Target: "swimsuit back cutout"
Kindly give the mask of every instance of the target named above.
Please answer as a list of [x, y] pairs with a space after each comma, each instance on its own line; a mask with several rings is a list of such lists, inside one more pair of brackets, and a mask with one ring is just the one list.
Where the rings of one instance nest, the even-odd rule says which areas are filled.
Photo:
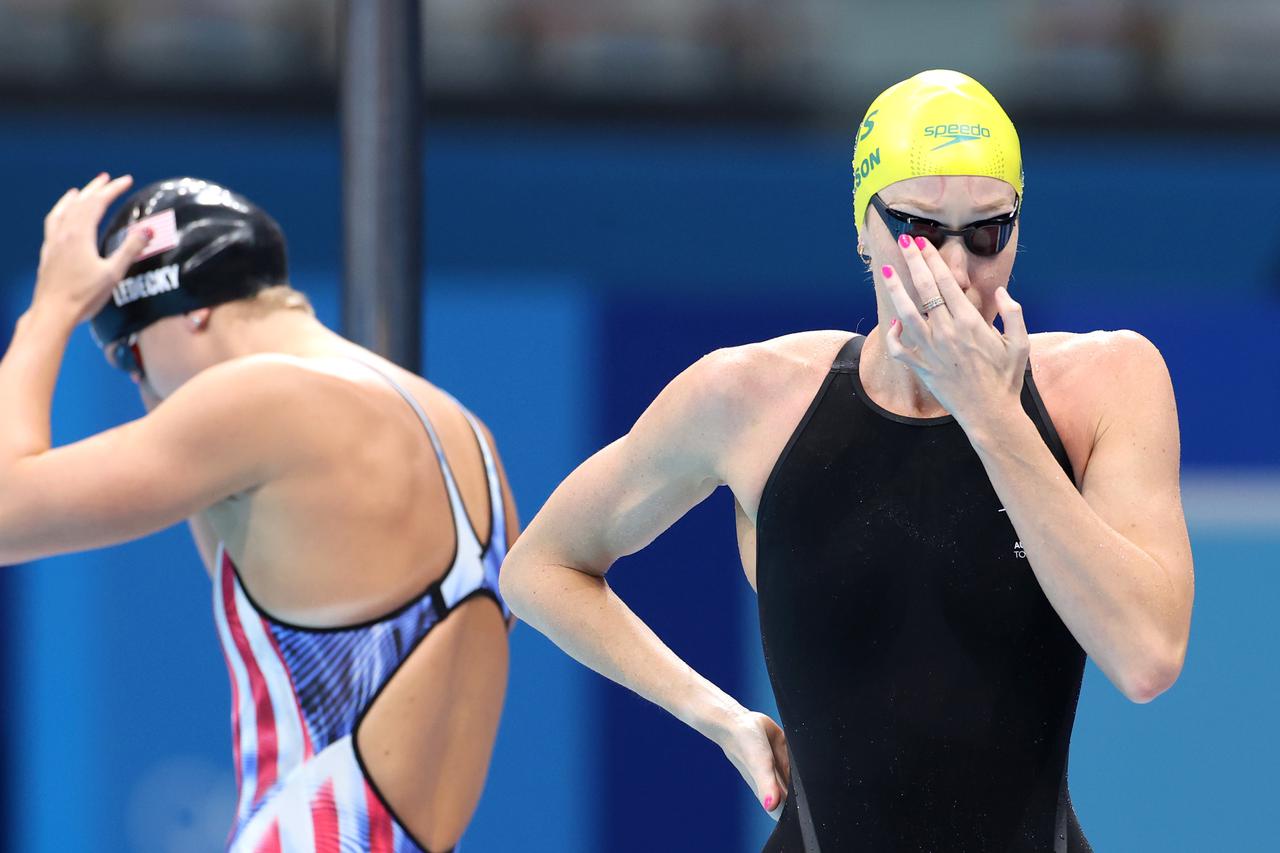
[[[1081, 853], [1088, 850], [1067, 793], [1068, 750], [1086, 655], [1044, 595], [1013, 527], [967, 434], [952, 417], [911, 418], [885, 410], [868, 397], [857, 372], [863, 337], [855, 336], [844, 346], [765, 484], [757, 516], [757, 590], [765, 657], [792, 758], [792, 791], [766, 850], [770, 853], [835, 853], [852, 850], [975, 853]], [[1021, 405], [1068, 477], [1072, 468], [1027, 367]]]
[[425, 853], [393, 813], [364, 770], [354, 743], [354, 733], [379, 694], [425, 637], [463, 602], [480, 595], [494, 599], [508, 621], [511, 613], [499, 594], [498, 571], [507, 550], [504, 501], [494, 454], [475, 418], [463, 407], [481, 449], [487, 480], [491, 521], [488, 541], [482, 543], [474, 532], [439, 437], [420, 403], [381, 369], [361, 361], [384, 378], [417, 413], [433, 447], [446, 485], [457, 547], [452, 565], [419, 595], [385, 615], [357, 624], [333, 628], [310, 628], [277, 620], [254, 602], [225, 549], [219, 545], [214, 592], [214, 616], [231, 678], [233, 751], [239, 794], [237, 813], [227, 847], [236, 851], [317, 851], [358, 849], [392, 853]]

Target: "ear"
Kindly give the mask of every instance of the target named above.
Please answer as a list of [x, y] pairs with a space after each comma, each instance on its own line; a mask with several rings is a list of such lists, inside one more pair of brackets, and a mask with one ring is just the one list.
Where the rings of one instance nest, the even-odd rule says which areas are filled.
[[192, 332], [202, 331], [207, 327], [212, 308], [200, 308], [186, 313], [186, 317]]

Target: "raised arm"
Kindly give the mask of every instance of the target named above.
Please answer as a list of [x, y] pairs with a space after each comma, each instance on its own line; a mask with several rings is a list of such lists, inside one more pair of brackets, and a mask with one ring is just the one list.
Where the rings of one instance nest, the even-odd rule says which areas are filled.
[[995, 434], [977, 429], [971, 436], [1014, 525], [1044, 592], [1075, 638], [1110, 680], [1133, 702], [1148, 702], [1172, 685], [1180, 672], [1188, 644], [1194, 588], [1193, 562], [1179, 491], [1179, 436], [1173, 388], [1162, 357], [1149, 341], [1131, 332], [1108, 333], [1092, 359], [1101, 399], [1095, 441], [1079, 491], [1054, 464], [1028, 419], [1014, 419]]
[[1163, 359], [1151, 343], [1131, 332], [1106, 333], [1074, 356], [1090, 371], [1099, 398], [1087, 404], [1097, 413], [1092, 446], [1079, 491], [1055, 461], [1018, 399], [1030, 346], [1021, 307], [1001, 287], [994, 298], [1005, 327], [1001, 334], [971, 305], [934, 246], [923, 239], [903, 247], [911, 277], [922, 296], [941, 293], [947, 307], [922, 316], [890, 266], [884, 280], [899, 317], [885, 341], [890, 355], [910, 365], [964, 428], [1012, 522], [1046, 598], [1088, 655], [1129, 700], [1146, 703], [1171, 686], [1181, 670], [1188, 642], [1194, 588], [1192, 557], [1179, 495], [1179, 436], [1173, 389]]
[[131, 235], [110, 258], [100, 258], [96, 245], [97, 225], [107, 205], [130, 185], [128, 177], [111, 181], [101, 174], [82, 189], [68, 191], [45, 219], [45, 237], [32, 305], [20, 320], [0, 366], [0, 514], [0, 563], [9, 563], [117, 543], [161, 529], [224, 498], [262, 482], [267, 475], [262, 459], [281, 460], [294, 444], [256, 426], [272, 410], [290, 411], [287, 397], [297, 385], [292, 374], [277, 367], [242, 364], [223, 365], [200, 374], [145, 418], [64, 447], [51, 448], [50, 409], [52, 394], [66, 344], [76, 325], [97, 311], [145, 241], [145, 235]]
[[276, 364], [246, 361], [221, 364], [196, 376], [147, 416], [72, 444], [45, 450], [0, 456], [0, 563], [13, 563], [119, 543], [144, 536], [189, 518], [228, 496], [250, 490], [293, 464], [300, 451], [286, 429], [261, 429], [259, 425], [291, 404], [298, 407], [297, 371]]
[[743, 402], [725, 376], [735, 369], [733, 353], [719, 352], [703, 358], [675, 379], [656, 399], [627, 434], [589, 458], [559, 486], [516, 543], [503, 566], [502, 591], [513, 611], [580, 662], [658, 705], [722, 747], [767, 811], [777, 812], [785, 796], [789, 770], [782, 731], [770, 718], [747, 710], [678, 657], [612, 591], [603, 576], [617, 559], [640, 550], [724, 482], [720, 465], [724, 450], [733, 440]]

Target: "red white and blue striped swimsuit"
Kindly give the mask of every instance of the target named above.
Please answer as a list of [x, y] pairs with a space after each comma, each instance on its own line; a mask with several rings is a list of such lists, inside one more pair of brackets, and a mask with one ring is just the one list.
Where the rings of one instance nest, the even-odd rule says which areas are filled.
[[429, 632], [461, 603], [479, 595], [493, 598], [509, 620], [511, 614], [499, 595], [498, 574], [507, 546], [503, 500], [494, 454], [474, 418], [466, 413], [482, 452], [488, 483], [491, 524], [488, 542], [481, 542], [473, 529], [439, 439], [424, 410], [409, 393], [383, 374], [421, 418], [443, 473], [458, 543], [451, 567], [420, 596], [384, 616], [353, 626], [317, 629], [283, 623], [256, 605], [246, 590], [229, 555], [219, 545], [214, 593], [214, 616], [231, 676], [233, 747], [240, 800], [227, 848], [236, 853], [428, 853], [399, 822], [365, 770], [354, 744], [354, 733], [376, 697]]

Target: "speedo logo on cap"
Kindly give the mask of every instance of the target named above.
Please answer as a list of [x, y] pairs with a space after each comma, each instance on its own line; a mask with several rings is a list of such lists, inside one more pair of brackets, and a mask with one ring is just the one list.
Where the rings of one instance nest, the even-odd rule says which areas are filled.
[[180, 285], [179, 280], [179, 265], [174, 263], [124, 279], [113, 291], [113, 300], [117, 306], [123, 306], [141, 299], [178, 289]]
[[935, 150], [955, 144], [990, 137], [991, 131], [980, 124], [970, 124], [952, 123], [926, 126], [924, 130], [924, 135], [931, 138], [947, 140], [930, 150]]

